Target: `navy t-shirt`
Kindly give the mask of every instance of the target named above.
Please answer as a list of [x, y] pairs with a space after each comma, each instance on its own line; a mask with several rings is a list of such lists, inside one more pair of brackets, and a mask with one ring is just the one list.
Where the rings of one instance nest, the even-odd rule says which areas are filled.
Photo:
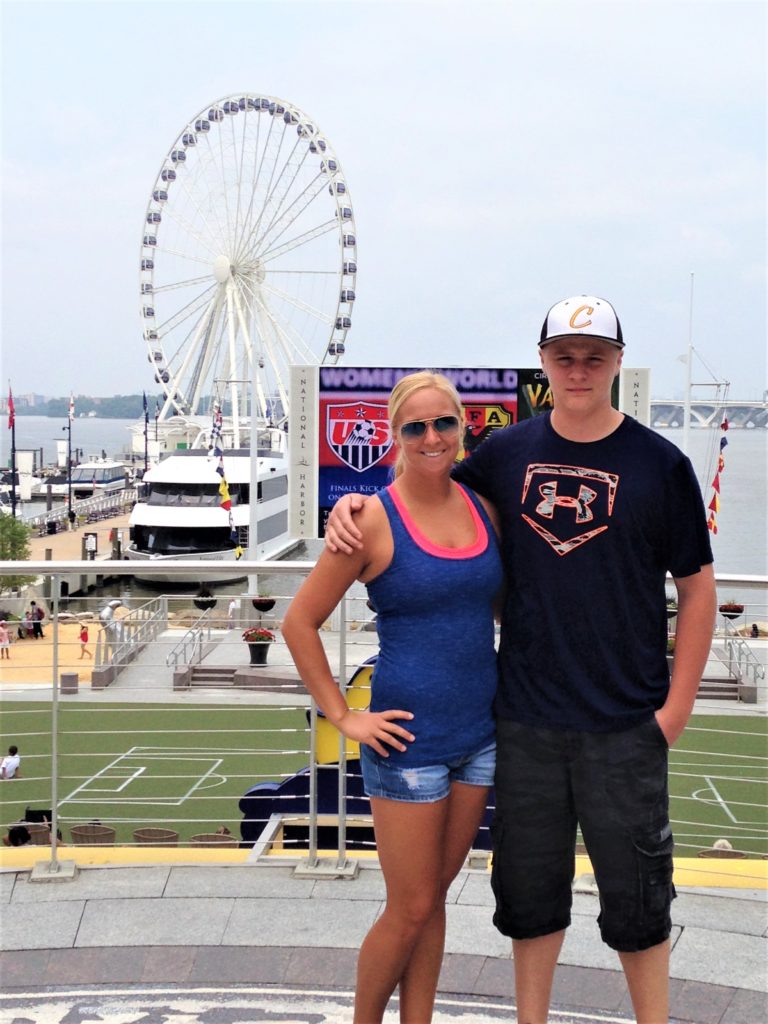
[[543, 728], [586, 731], [614, 731], [629, 728], [647, 718], [665, 702], [669, 686], [666, 650], [665, 576], [688, 577], [713, 560], [701, 494], [689, 459], [674, 445], [627, 416], [611, 435], [596, 442], [576, 443], [558, 436], [547, 413], [494, 432], [453, 474], [495, 504], [501, 517], [503, 561], [508, 579], [500, 651], [500, 686], [495, 709], [499, 716]]

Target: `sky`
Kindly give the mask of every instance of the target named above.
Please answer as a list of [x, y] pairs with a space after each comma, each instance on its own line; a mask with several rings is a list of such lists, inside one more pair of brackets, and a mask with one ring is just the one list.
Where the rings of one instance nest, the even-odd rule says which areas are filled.
[[345, 357], [347, 365], [445, 365], [536, 366], [538, 333], [548, 308], [562, 297], [585, 293], [609, 298], [623, 323], [626, 366], [650, 368], [653, 397], [680, 397], [685, 387], [684, 353], [693, 340], [693, 382], [730, 381], [731, 398], [762, 399], [766, 388], [766, 4], [739, 0], [568, 2], [242, 2], [68, 2], [2, 1], [2, 377], [15, 393], [112, 395], [156, 390], [139, 316], [138, 268], [147, 202], [161, 161], [185, 123], [207, 104], [241, 90], [281, 97], [309, 114], [333, 143], [353, 199], [358, 245], [357, 299]]

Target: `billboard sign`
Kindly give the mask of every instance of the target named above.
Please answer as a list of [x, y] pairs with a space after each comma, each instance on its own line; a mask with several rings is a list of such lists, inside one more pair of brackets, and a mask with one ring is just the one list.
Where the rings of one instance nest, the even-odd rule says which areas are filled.
[[[292, 471], [290, 528], [294, 537], [322, 537], [329, 511], [343, 493], [372, 494], [389, 484], [396, 454], [387, 416], [387, 398], [400, 377], [415, 371], [410, 367], [292, 367], [291, 415], [289, 425], [289, 459]], [[540, 368], [447, 367], [435, 369], [450, 379], [461, 396], [467, 419], [459, 459], [468, 457], [491, 432], [552, 409], [552, 396], [546, 377]], [[634, 371], [631, 394], [636, 397], [641, 386], [639, 377], [648, 371]], [[619, 385], [615, 386], [614, 403], [619, 405]]]

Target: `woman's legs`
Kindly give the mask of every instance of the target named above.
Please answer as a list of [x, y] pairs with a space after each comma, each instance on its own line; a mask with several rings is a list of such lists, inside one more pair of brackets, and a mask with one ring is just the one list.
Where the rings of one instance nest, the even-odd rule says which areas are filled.
[[477, 831], [487, 799], [487, 788], [454, 783], [448, 797], [436, 803], [409, 803], [375, 798], [371, 799], [379, 858], [387, 888], [387, 903], [384, 911], [366, 936], [359, 955], [354, 1024], [373, 1024], [381, 1020], [391, 994], [400, 982], [400, 1021], [422, 1024], [430, 1020], [443, 952], [445, 920], [445, 892], [461, 866]]
[[358, 961], [354, 1024], [374, 1024], [381, 1021], [387, 1004], [403, 973], [422, 929], [432, 915], [439, 892], [439, 862], [448, 798], [435, 803], [409, 803], [372, 797], [371, 802], [379, 860], [387, 888], [387, 905], [369, 932], [362, 945]]
[[425, 925], [400, 980], [400, 1021], [418, 1023], [430, 1021], [444, 952], [445, 928], [445, 900], [448, 889], [464, 863], [480, 825], [487, 804], [488, 788], [456, 782], [451, 787], [441, 846], [441, 859], [434, 867], [441, 872], [438, 901], [432, 916]]

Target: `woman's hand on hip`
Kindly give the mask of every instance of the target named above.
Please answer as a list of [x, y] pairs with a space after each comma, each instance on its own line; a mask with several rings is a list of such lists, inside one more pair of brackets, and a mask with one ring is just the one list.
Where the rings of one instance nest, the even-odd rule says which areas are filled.
[[412, 720], [413, 714], [407, 711], [394, 709], [381, 712], [360, 712], [350, 710], [334, 725], [348, 738], [368, 745], [381, 756], [388, 757], [387, 745], [401, 752], [407, 749], [406, 744], [414, 741], [414, 735], [398, 723], [397, 719]]

